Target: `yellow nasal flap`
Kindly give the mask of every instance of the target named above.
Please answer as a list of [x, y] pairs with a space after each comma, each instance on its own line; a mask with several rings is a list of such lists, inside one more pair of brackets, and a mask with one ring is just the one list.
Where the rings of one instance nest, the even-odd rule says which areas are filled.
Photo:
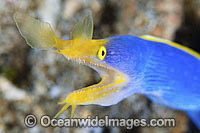
[[47, 22], [42, 22], [30, 16], [23, 13], [18, 13], [17, 11], [14, 16], [14, 20], [16, 24], [18, 29], [19, 29], [20, 33], [25, 39], [28, 45], [30, 45], [32, 48], [45, 50], [50, 49], [52, 49], [56, 44], [56, 37], [52, 29], [51, 28], [50, 24], [46, 23]]

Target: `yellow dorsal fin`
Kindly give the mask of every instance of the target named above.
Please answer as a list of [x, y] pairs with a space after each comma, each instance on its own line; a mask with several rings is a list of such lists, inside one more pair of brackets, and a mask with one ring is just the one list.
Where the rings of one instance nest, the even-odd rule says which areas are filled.
[[87, 11], [87, 15], [83, 18], [75, 25], [70, 33], [70, 40], [80, 39], [87, 40], [91, 40], [93, 35], [93, 22], [92, 15], [90, 11]]
[[45, 22], [42, 22], [30, 16], [23, 13], [18, 13], [17, 11], [14, 16], [14, 20], [20, 33], [25, 39], [28, 45], [30, 45], [32, 48], [45, 50], [53, 48], [56, 44], [56, 37], [52, 29], [51, 28], [50, 24]]
[[189, 48], [174, 42], [164, 39], [158, 38], [160, 37], [156, 37], [149, 35], [141, 35], [143, 36], [139, 36], [142, 38], [148, 40], [159, 42], [170, 45], [171, 46], [175, 47], [186, 52], [199, 59], [200, 59], [200, 54], [197, 52]]

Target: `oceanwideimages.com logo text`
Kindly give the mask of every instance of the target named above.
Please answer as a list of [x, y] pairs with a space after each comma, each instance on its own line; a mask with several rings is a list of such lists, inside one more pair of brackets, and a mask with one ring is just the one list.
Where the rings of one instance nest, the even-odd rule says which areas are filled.
[[[102, 118], [100, 118], [97, 116], [93, 117], [89, 116], [86, 118], [75, 118], [71, 119], [69, 118], [61, 119], [63, 118], [53, 119], [47, 115], [45, 115], [40, 118], [40, 125], [44, 127], [87, 127], [126, 127], [127, 129], [131, 129], [134, 127], [174, 127], [176, 126], [176, 122], [174, 118], [157, 118], [148, 120], [146, 119], [137, 119], [127, 118], [129, 119], [121, 118], [109, 118], [109, 116], [106, 116]], [[35, 116], [31, 114], [32, 115], [27, 115], [24, 120], [25, 126], [30, 128], [35, 126], [37, 124], [37, 120]]]

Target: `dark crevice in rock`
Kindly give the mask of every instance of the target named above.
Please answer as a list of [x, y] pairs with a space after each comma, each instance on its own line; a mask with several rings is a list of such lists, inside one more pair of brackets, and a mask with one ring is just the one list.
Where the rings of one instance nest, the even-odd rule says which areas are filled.
[[105, 37], [106, 37], [116, 32], [115, 24], [117, 21], [117, 17], [118, 19], [117, 14], [118, 14], [117, 5], [113, 2], [112, 2], [109, 0], [105, 0], [100, 15], [99, 23], [93, 27], [96, 29], [93, 31], [98, 31], [97, 35], [96, 34], [97, 33], [94, 33], [96, 37], [97, 36], [100, 38]]
[[200, 18], [199, 18], [195, 9], [193, 6], [194, 6], [194, 0], [186, 0], [184, 1], [183, 16], [184, 14], [183, 18], [182, 23], [180, 27], [176, 32], [174, 41], [184, 45], [193, 49], [198, 52], [200, 52]]

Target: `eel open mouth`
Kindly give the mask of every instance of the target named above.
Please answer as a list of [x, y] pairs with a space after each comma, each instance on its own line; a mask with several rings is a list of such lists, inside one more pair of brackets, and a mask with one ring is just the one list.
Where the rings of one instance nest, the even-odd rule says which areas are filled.
[[68, 94], [66, 98], [63, 102], [59, 102], [62, 103], [71, 103], [71, 104], [75, 103], [81, 105], [92, 104], [96, 104], [108, 106], [108, 101], [105, 99], [114, 93], [118, 93], [119, 92], [121, 88], [125, 86], [127, 81], [128, 81], [128, 77], [124, 74], [120, 72], [119, 72], [112, 68], [104, 64], [99, 63], [94, 61], [90, 59], [82, 59], [78, 58], [80, 59], [71, 59], [78, 63], [86, 65], [90, 67], [99, 73], [101, 80], [99, 83], [80, 89], [72, 92], [73, 93]]
[[81, 64], [83, 64], [88, 66], [95, 70], [100, 74], [101, 80], [99, 83], [74, 91], [68, 94], [65, 100], [61, 102], [58, 103], [61, 104], [65, 104], [65, 105], [57, 114], [54, 118], [55, 118], [59, 115], [71, 105], [72, 105], [72, 110], [71, 117], [72, 119], [75, 108], [76, 105], [99, 104], [97, 105], [107, 106], [115, 104], [115, 100], [110, 100], [114, 94], [115, 95], [120, 92], [120, 90], [126, 86], [127, 86], [128, 78], [126, 75], [120, 72], [119, 72], [112, 68], [106, 65], [100, 63], [94, 62], [95, 61], [89, 59], [86, 60], [78, 58], [74, 59], [69, 58], [72, 60]]

